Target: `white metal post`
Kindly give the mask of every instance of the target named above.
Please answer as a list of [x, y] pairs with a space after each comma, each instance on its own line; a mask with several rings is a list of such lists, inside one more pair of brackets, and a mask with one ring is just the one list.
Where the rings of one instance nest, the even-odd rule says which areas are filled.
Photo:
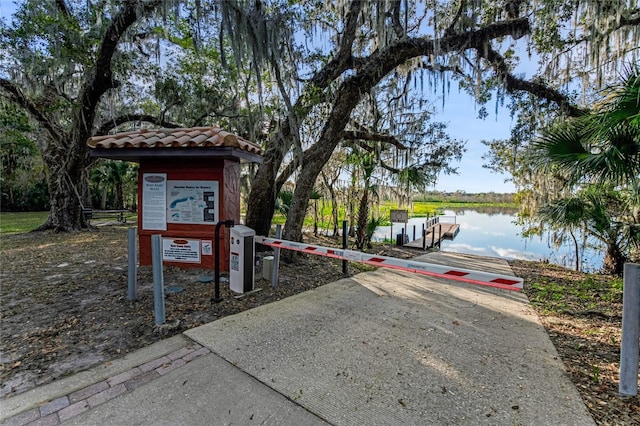
[[620, 364], [620, 376], [619, 393], [623, 396], [636, 396], [638, 393], [638, 373], [639, 369], [640, 337], [640, 264], [625, 263], [624, 268], [623, 305], [621, 351]]
[[[274, 248], [272, 269], [271, 284], [272, 287], [275, 288], [278, 286], [279, 274], [279, 268], [280, 248]], [[276, 227], [275, 238], [281, 238], [282, 227], [278, 224]]]
[[137, 300], [137, 267], [136, 263], [137, 259], [136, 252], [136, 232], [135, 228], [129, 228], [128, 231], [128, 300]]
[[162, 236], [158, 234], [159, 235], [152, 235], [151, 239], [152, 245], [152, 262], [154, 291], [154, 301], [155, 323], [157, 325], [165, 324], [165, 306], [164, 283], [163, 274], [162, 251]]

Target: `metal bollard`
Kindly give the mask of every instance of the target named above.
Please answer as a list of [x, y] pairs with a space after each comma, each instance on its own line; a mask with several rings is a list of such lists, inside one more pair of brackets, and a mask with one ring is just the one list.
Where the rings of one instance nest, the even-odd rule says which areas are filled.
[[620, 362], [620, 376], [619, 393], [623, 396], [636, 396], [638, 393], [638, 378], [640, 345], [639, 341], [640, 337], [640, 264], [625, 263], [624, 268], [623, 307], [621, 351]]
[[[342, 248], [346, 250], [348, 247], [347, 222], [348, 223], [345, 219], [342, 225]], [[342, 260], [342, 272], [344, 277], [348, 276], [348, 261], [346, 260]]]
[[136, 249], [136, 230], [133, 228], [129, 228], [128, 231], [128, 300], [137, 300], [137, 262]]
[[165, 324], [165, 299], [163, 274], [162, 251], [162, 236], [158, 234], [159, 235], [152, 235], [151, 239], [152, 247], [152, 263], [153, 273], [154, 295], [154, 301], [155, 323], [157, 325]]
[[[279, 277], [279, 268], [280, 248], [274, 248], [273, 262], [272, 269], [271, 284], [273, 288], [277, 288]], [[278, 240], [281, 238], [282, 229], [282, 225], [276, 225], [276, 231], [275, 236]]]

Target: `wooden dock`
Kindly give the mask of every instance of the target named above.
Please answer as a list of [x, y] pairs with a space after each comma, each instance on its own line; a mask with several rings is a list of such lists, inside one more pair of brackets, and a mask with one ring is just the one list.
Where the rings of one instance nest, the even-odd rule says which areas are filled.
[[440, 246], [441, 240], [446, 239], [453, 240], [460, 230], [460, 225], [455, 223], [443, 223], [439, 222], [430, 226], [425, 230], [426, 238], [426, 246], [422, 237], [415, 240], [404, 244], [405, 247], [419, 248], [421, 249], [430, 248], [436, 246]]

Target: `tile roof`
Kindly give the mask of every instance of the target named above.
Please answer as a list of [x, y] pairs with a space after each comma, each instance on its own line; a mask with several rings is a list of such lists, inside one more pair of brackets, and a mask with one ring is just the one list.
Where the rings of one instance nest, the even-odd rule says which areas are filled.
[[100, 149], [138, 148], [142, 149], [153, 148], [189, 148], [193, 147], [202, 148], [228, 147], [235, 148], [254, 154], [261, 155], [261, 149], [258, 145], [243, 138], [223, 130], [218, 127], [199, 127], [195, 128], [153, 129], [143, 129], [136, 131], [118, 133], [113, 135], [95, 136], [88, 139], [87, 143], [90, 147]]

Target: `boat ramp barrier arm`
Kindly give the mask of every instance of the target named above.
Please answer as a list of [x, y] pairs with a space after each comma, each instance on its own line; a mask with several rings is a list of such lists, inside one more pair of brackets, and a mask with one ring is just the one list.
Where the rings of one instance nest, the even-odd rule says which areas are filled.
[[461, 268], [454, 268], [447, 266], [406, 259], [375, 255], [351, 250], [320, 246], [261, 236], [256, 236], [254, 242], [276, 248], [285, 249], [343, 260], [354, 261], [371, 265], [416, 273], [429, 276], [459, 281], [503, 289], [520, 291], [523, 287], [523, 278], [502, 274], [498, 274]]

